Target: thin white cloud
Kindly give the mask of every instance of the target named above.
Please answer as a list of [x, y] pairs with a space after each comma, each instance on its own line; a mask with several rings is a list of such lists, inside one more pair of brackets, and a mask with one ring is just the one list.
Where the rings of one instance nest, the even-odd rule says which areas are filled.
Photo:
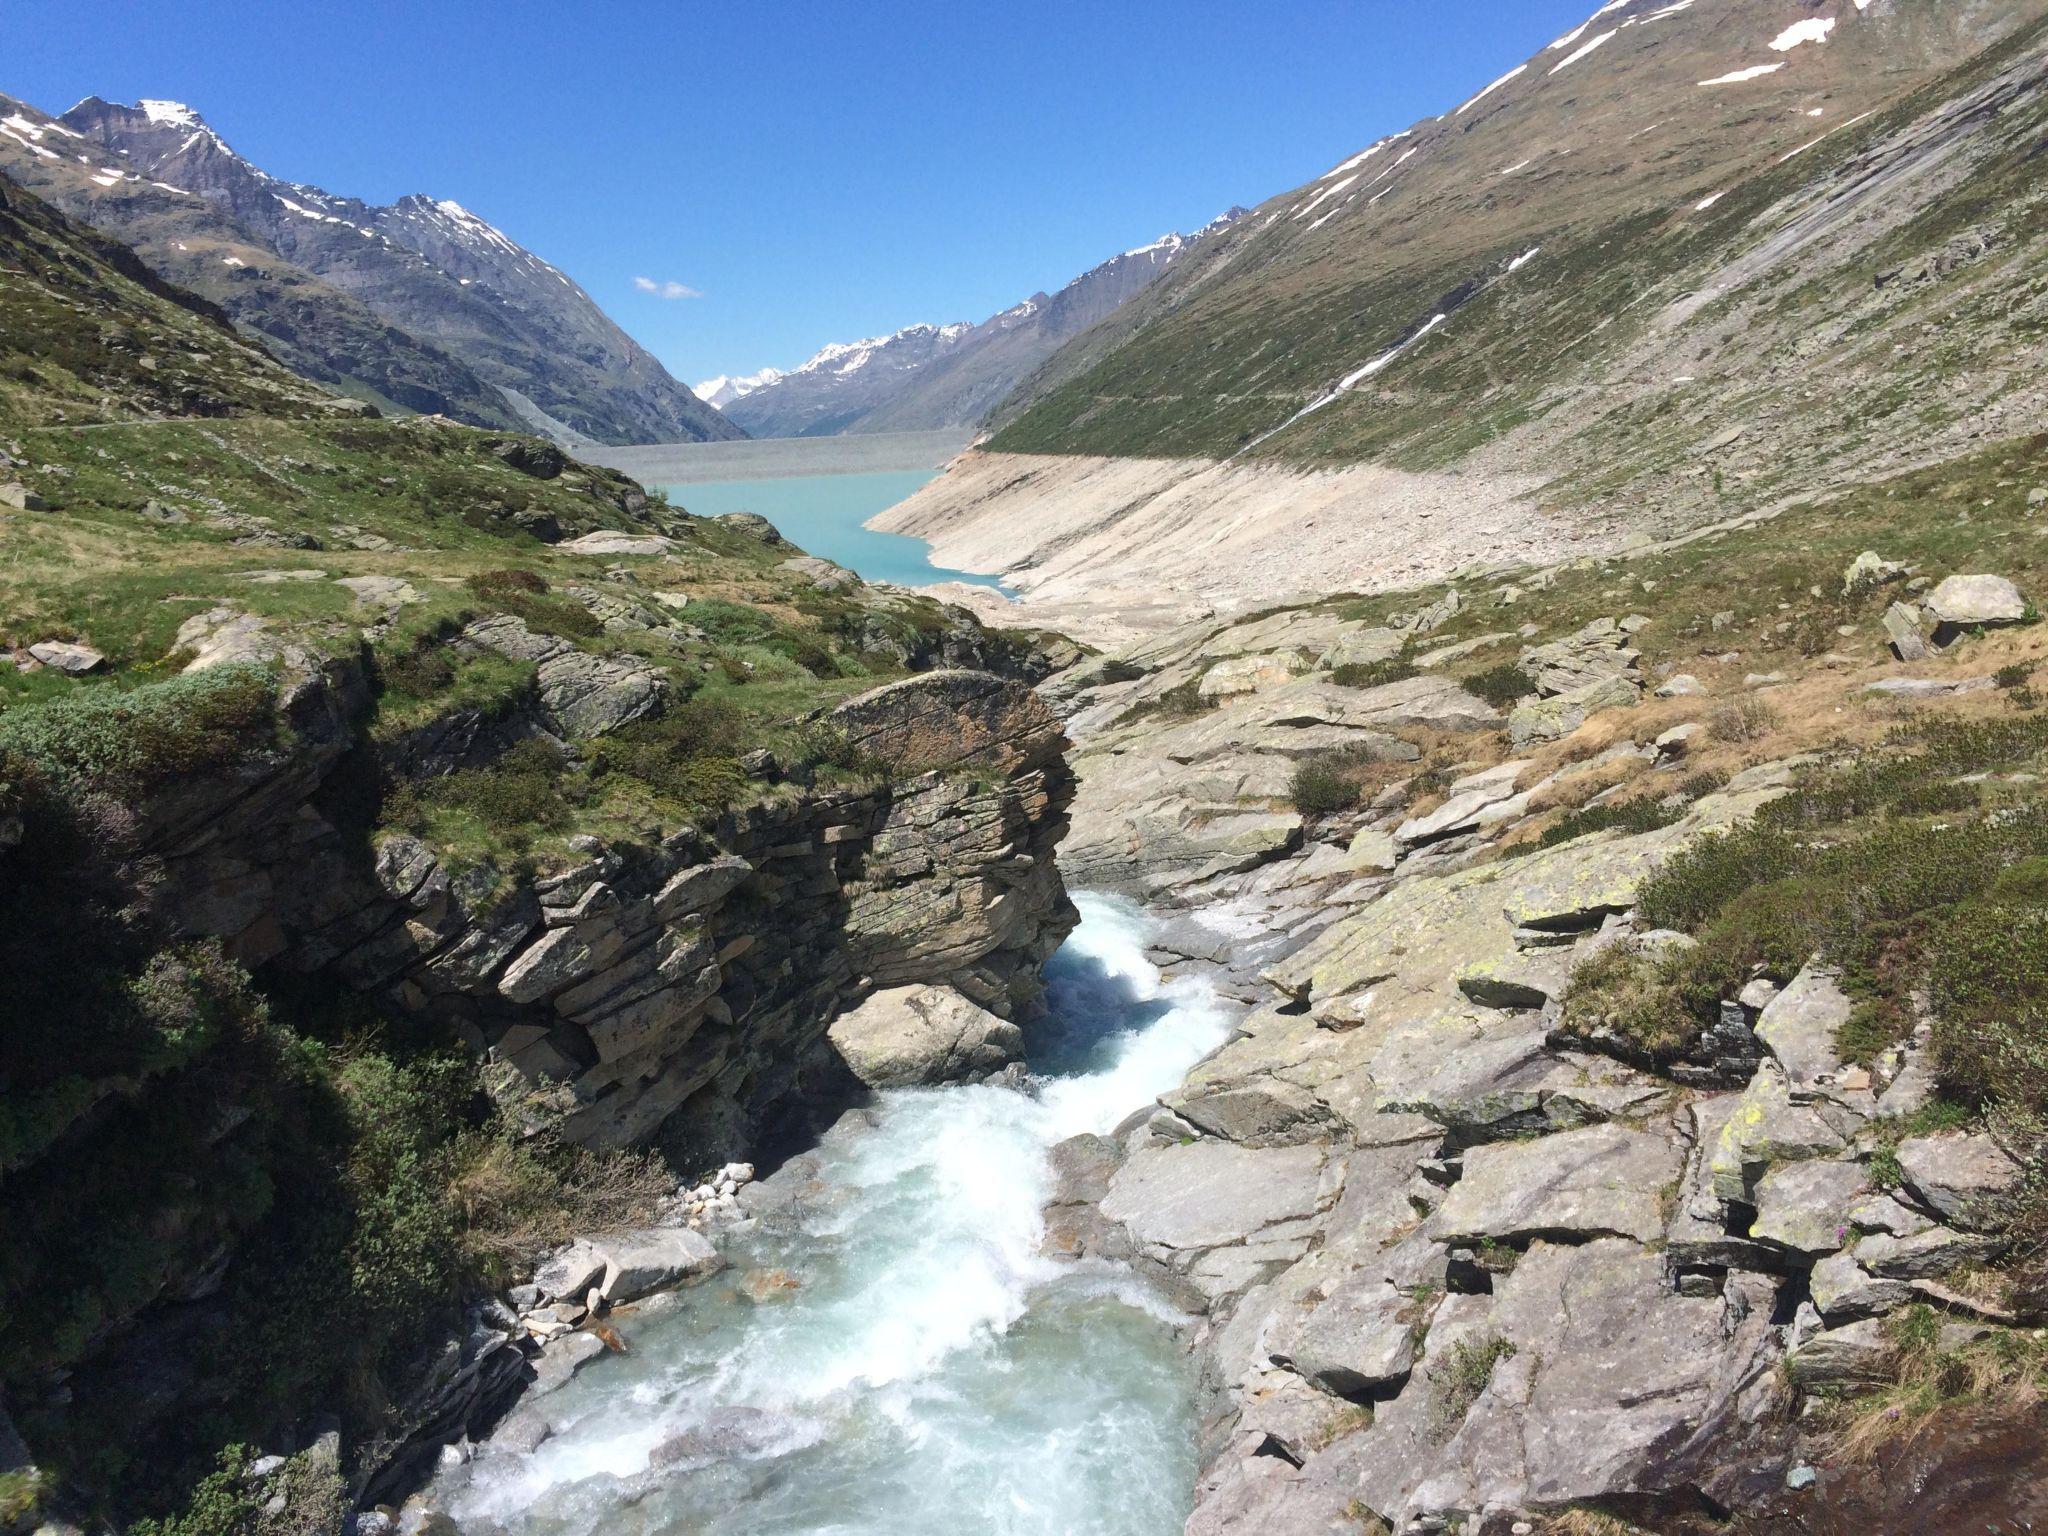
[[678, 300], [702, 297], [701, 290], [674, 280], [659, 281], [643, 276], [636, 276], [633, 280], [634, 286], [642, 292], [654, 295], [666, 300]]

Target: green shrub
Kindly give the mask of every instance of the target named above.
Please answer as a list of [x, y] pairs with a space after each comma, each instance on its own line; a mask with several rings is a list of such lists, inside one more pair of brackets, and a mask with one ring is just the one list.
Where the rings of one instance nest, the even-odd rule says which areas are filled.
[[535, 631], [570, 639], [591, 639], [603, 634], [603, 625], [588, 609], [574, 599], [550, 596], [548, 583], [536, 573], [520, 569], [485, 571], [469, 578], [467, 588], [498, 611], [518, 617]]
[[1148, 718], [1157, 718], [1170, 720], [1191, 718], [1219, 707], [1219, 699], [1200, 693], [1200, 678], [1193, 678], [1148, 699], [1141, 700], [1123, 711], [1115, 723], [1119, 726], [1133, 724]]
[[1507, 710], [1537, 691], [1534, 682], [1517, 663], [1504, 662], [1485, 670], [1468, 676], [1460, 680], [1463, 688], [1497, 709]]
[[275, 682], [267, 669], [253, 664], [231, 664], [124, 691], [108, 685], [89, 686], [57, 699], [0, 713], [0, 751], [23, 757], [54, 778], [123, 798], [141, 797], [175, 779], [215, 770], [275, 742]]
[[1989, 898], [1959, 904], [1935, 929], [1928, 940], [1930, 1002], [1936, 1019], [1935, 1044], [1937, 1065], [1946, 1087], [1975, 1102], [1999, 1102], [2009, 1113], [2048, 1123], [2048, 909]]
[[1407, 679], [1418, 675], [1418, 669], [1403, 655], [1380, 661], [1364, 663], [1350, 663], [1337, 666], [1331, 672], [1332, 681], [1341, 686], [1361, 689], [1375, 687]]
[[595, 744], [592, 752], [594, 771], [600, 774], [617, 774], [636, 781], [659, 797], [695, 813], [722, 809], [742, 795], [749, 777], [736, 759], [751, 745], [753, 733], [743, 712], [723, 700], [690, 699], [655, 718], [632, 723]]
[[394, 788], [385, 801], [385, 821], [420, 834], [428, 833], [436, 809], [466, 813], [494, 831], [527, 834], [560, 829], [569, 824], [572, 808], [586, 797], [582, 776], [572, 773], [560, 749], [546, 739], [534, 738], [516, 744], [489, 767], [462, 770], [425, 781], [408, 781]]
[[1297, 763], [1291, 776], [1289, 794], [1291, 805], [1304, 816], [1328, 815], [1351, 809], [1363, 796], [1363, 782], [1357, 771], [1359, 760], [1347, 752], [1339, 750], [1311, 754]]

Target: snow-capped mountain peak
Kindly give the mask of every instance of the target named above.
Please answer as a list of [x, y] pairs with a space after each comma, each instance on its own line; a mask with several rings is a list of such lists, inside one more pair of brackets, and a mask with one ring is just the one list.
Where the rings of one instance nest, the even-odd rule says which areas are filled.
[[779, 381], [786, 374], [781, 370], [769, 366], [753, 374], [740, 376], [720, 375], [693, 385], [692, 392], [709, 405], [721, 408], [761, 388]]

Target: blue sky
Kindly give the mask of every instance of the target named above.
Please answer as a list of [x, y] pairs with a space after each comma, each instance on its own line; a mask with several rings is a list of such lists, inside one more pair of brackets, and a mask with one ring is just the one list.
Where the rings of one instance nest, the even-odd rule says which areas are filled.
[[[1124, 249], [1303, 182], [1382, 133], [1445, 109], [1582, 20], [1596, 0], [1097, 0], [765, 0], [598, 3], [185, 0], [178, 6], [105, 0], [10, 0], [0, 89], [57, 112], [83, 95], [172, 97], [195, 105], [238, 151], [276, 175], [384, 202], [415, 189], [462, 202], [565, 270], [685, 380], [800, 361], [820, 345], [927, 321], [977, 320]], [[636, 277], [699, 295], [669, 298], [640, 291]]]

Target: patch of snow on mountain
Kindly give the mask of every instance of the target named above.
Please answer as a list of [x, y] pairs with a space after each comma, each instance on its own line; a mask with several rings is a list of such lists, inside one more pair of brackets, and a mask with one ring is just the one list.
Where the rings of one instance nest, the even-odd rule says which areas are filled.
[[1552, 68], [1549, 73], [1554, 75], [1590, 54], [1618, 33], [1619, 28], [1597, 35], [1590, 41], [1582, 45]]
[[1689, 9], [1696, 0], [1675, 0], [1675, 2], [1643, 16], [1637, 19], [1645, 23], [1665, 18]]
[[89, 177], [93, 183], [102, 187], [111, 187], [119, 183], [122, 177], [117, 173], [102, 172]]
[[453, 200], [443, 199], [433, 202], [432, 207], [470, 243], [490, 245], [515, 256], [524, 254], [519, 246], [500, 231]]
[[1489, 84], [1457, 108], [1452, 115], [1460, 115], [1500, 87], [1510, 82], [1526, 70], [1527, 65], [1522, 63]]
[[1707, 211], [1726, 195], [1725, 190], [1715, 192], [1702, 199], [1694, 205], [1694, 211]]
[[1782, 164], [1814, 147], [1833, 135], [1841, 132], [1874, 115], [1874, 111], [1864, 113], [1840, 124], [1818, 137], [1781, 156], [1777, 163]]
[[1506, 269], [1509, 274], [1518, 270], [1540, 252], [1541, 246], [1535, 246], [1510, 261]]
[[1548, 45], [1551, 51], [1571, 46], [1601, 17], [1629, 3], [1631, 0], [1608, 0], [1584, 22], [1570, 32]]
[[1823, 43], [1836, 25], [1834, 17], [1804, 19], [1789, 27], [1770, 42], [1769, 46], [1773, 51], [1788, 52], [1806, 42]]
[[1775, 63], [1753, 66], [1697, 82], [1701, 86], [1711, 86], [1743, 82], [1772, 73], [1785, 67], [1783, 60]]
[[1501, 169], [1494, 174], [1501, 176], [1511, 175], [1525, 168], [1533, 162], [1529, 158]]
[[199, 123], [198, 115], [187, 105], [176, 101], [144, 98], [137, 103], [151, 123], [178, 126], [193, 126]]
[[61, 158], [56, 153], [27, 137], [12, 127], [0, 123], [0, 131], [20, 143], [38, 157], [55, 160]]
[[1325, 173], [1319, 180], [1325, 180], [1351, 170], [1398, 141], [1411, 135], [1414, 130], [1402, 130], [1370, 145]]
[[1183, 237], [1176, 232], [1169, 232], [1151, 243], [1123, 252], [1124, 257], [1135, 257], [1148, 255], [1160, 251], [1177, 252], [1185, 242]]
[[1316, 196], [1303, 204], [1293, 215], [1297, 219], [1304, 217], [1324, 201], [1339, 194], [1356, 180], [1356, 175], [1344, 178], [1332, 184]]

